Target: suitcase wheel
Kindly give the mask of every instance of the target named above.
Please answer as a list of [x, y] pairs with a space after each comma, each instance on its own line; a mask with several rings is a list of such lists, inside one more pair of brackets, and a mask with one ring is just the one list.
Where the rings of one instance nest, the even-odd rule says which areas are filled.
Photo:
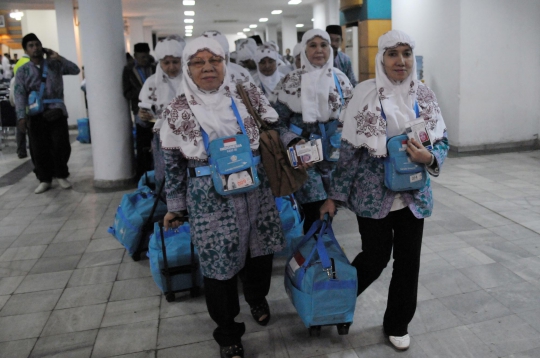
[[140, 251], [139, 253], [138, 251], [134, 253], [132, 257], [133, 261], [137, 262], [140, 261], [141, 257]]
[[175, 301], [175, 294], [173, 293], [168, 293], [167, 292], [166, 297], [167, 302], [171, 302]]
[[339, 335], [347, 335], [349, 331], [350, 323], [345, 323], [341, 324], [338, 324], [336, 325], [338, 332]]
[[314, 337], [319, 337], [321, 332], [321, 326], [310, 326], [308, 330], [309, 330], [309, 336], [311, 337], [316, 336]]

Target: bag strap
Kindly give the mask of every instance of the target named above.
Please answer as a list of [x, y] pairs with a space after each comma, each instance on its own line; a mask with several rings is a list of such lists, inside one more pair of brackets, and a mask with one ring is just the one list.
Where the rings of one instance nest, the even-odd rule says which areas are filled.
[[238, 93], [241, 97], [243, 102], [247, 109], [249, 113], [254, 119], [258, 126], [263, 130], [269, 130], [270, 128], [262, 119], [258, 113], [253, 107], [248, 95], [245, 90], [242, 84], [238, 83], [236, 87]]
[[47, 76], [48, 72], [48, 67], [46, 59], [43, 63], [42, 75], [40, 88], [39, 95], [40, 99], [43, 97], [45, 86]]

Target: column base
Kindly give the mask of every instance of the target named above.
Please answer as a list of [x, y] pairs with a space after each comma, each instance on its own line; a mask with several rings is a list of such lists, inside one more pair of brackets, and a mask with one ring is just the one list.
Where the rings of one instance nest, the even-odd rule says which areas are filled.
[[134, 183], [136, 182], [136, 176], [127, 179], [111, 180], [104, 180], [94, 179], [93, 181], [93, 185], [95, 188], [106, 189], [113, 189], [132, 188]]

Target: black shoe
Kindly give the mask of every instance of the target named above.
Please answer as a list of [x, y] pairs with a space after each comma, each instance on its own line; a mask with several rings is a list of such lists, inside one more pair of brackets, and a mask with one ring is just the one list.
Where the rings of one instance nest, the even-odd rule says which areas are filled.
[[[268, 323], [270, 319], [270, 312], [268, 303], [265, 298], [264, 301], [258, 304], [251, 307], [250, 306], [251, 313], [253, 317], [258, 324], [262, 326], [266, 326]], [[266, 318], [262, 320], [259, 319], [266, 314]]]
[[228, 358], [239, 357], [244, 358], [244, 351], [243, 346], [240, 342], [239, 344], [228, 346], [221, 346], [220, 349], [220, 357], [223, 358]]
[[23, 154], [18, 154], [18, 158], [21, 159], [27, 158], [29, 156], [25, 153]]

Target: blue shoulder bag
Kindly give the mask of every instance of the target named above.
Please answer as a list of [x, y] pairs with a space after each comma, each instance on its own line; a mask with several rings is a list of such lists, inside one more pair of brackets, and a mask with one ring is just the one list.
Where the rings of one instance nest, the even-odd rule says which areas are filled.
[[258, 177], [257, 166], [260, 162], [260, 156], [253, 157], [250, 145], [250, 141], [246, 133], [244, 125], [233, 99], [231, 105], [243, 134], [221, 137], [210, 142], [207, 133], [201, 128], [204, 144], [209, 157], [209, 166], [196, 168], [197, 176], [207, 175], [211, 175], [214, 186], [217, 192], [221, 195], [239, 194], [251, 191], [260, 185], [260, 181]]
[[[402, 191], [419, 190], [426, 186], [428, 178], [428, 174], [425, 165], [411, 161], [406, 151], [408, 138], [407, 134], [402, 134], [391, 138], [387, 140], [387, 155], [384, 159], [384, 178], [385, 186], [389, 189], [397, 192]], [[418, 103], [415, 103], [415, 108], [416, 116], [419, 117], [419, 112]], [[381, 108], [381, 115], [386, 121], [386, 116]]]
[[44, 104], [57, 103], [63, 103], [63, 99], [42, 99], [45, 87], [46, 80], [48, 72], [48, 67], [46, 59], [43, 63], [43, 67], [41, 83], [39, 92], [35, 91], [31, 91], [28, 98], [28, 108], [27, 115], [33, 116], [42, 113], [44, 110]]
[[[341, 145], [341, 138], [342, 132], [337, 119], [326, 123], [319, 123], [320, 135], [313, 133], [309, 135], [309, 140], [317, 139], [321, 139], [323, 147], [323, 153], [325, 161], [337, 161], [339, 158], [339, 152]], [[334, 81], [340, 96], [342, 107], [344, 104], [344, 100], [341, 87], [334, 72]], [[290, 130], [299, 135], [303, 134], [301, 128], [293, 124], [290, 125]]]

